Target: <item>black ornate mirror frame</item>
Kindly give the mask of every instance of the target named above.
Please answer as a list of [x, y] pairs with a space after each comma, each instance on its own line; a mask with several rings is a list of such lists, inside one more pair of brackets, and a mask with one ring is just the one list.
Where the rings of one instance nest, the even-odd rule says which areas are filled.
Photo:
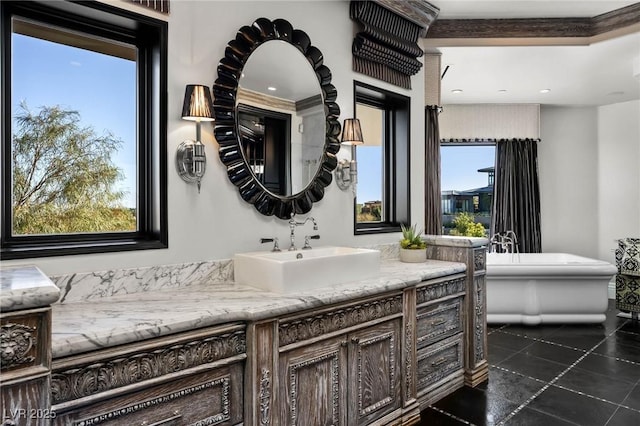
[[[214, 133], [219, 146], [219, 157], [226, 167], [229, 180], [237, 186], [241, 197], [256, 208], [261, 214], [269, 216], [274, 215], [281, 219], [289, 219], [292, 213], [303, 214], [310, 211], [314, 202], [321, 200], [324, 195], [324, 190], [332, 181], [332, 172], [337, 166], [336, 154], [340, 148], [339, 136], [341, 129], [338, 119], [340, 111], [335, 101], [337, 97], [337, 90], [331, 83], [331, 72], [323, 63], [323, 56], [319, 49], [312, 45], [306, 33], [293, 27], [289, 22], [283, 19], [270, 20], [266, 18], [259, 18], [250, 26], [243, 26], [238, 32], [235, 39], [229, 42], [217, 69], [218, 75], [213, 87], [215, 120]], [[322, 92], [326, 121], [326, 135], [322, 158], [317, 172], [312, 180], [301, 192], [288, 196], [281, 196], [270, 193], [255, 177], [244, 157], [236, 124], [236, 96], [243, 67], [253, 51], [263, 43], [272, 40], [280, 40], [288, 42], [299, 50], [307, 58], [317, 77]]]

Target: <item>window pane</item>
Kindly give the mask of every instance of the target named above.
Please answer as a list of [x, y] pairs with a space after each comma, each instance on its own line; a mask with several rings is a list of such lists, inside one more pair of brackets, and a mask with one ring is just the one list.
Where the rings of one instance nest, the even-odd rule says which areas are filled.
[[493, 194], [495, 151], [495, 146], [450, 146], [442, 145], [441, 150], [441, 194], [444, 231], [445, 235], [450, 233], [455, 228], [454, 223], [455, 217], [464, 214], [472, 216], [475, 222], [483, 225], [487, 234], [490, 225]]
[[137, 217], [136, 58], [136, 47], [18, 19], [14, 19], [12, 39], [12, 138], [13, 198], [12, 235], [37, 235], [109, 232], [132, 232], [138, 230]]
[[363, 133], [364, 145], [358, 145], [356, 154], [358, 175], [357, 182], [356, 207], [357, 211], [356, 218], [357, 223], [384, 222], [384, 202], [383, 198], [384, 178], [384, 148], [383, 144], [384, 136], [384, 110], [361, 104], [356, 104], [356, 115], [360, 121]]

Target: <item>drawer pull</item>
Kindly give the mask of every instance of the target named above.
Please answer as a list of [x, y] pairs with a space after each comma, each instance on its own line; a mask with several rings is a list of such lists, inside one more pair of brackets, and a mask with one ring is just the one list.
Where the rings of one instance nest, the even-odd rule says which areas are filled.
[[344, 340], [340, 342], [340, 346], [342, 347], [346, 347], [348, 344], [349, 343], [345, 340]]
[[433, 326], [438, 326], [446, 323], [446, 320], [442, 318], [438, 318], [438, 319], [432, 321], [431, 324]]
[[353, 338], [352, 337], [351, 342], [356, 345], [359, 344], [360, 341], [359, 338]]
[[436, 367], [441, 365], [445, 363], [447, 360], [447, 358], [446, 357], [442, 357], [432, 362], [431, 365], [432, 367]]

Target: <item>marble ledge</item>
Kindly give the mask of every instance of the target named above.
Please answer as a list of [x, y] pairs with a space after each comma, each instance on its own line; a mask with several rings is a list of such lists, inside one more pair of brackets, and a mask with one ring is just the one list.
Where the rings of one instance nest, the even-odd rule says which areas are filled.
[[49, 306], [57, 301], [60, 295], [60, 290], [40, 269], [35, 266], [17, 266], [13, 267], [2, 267], [0, 270], [0, 311], [4, 312], [29, 309]]
[[466, 248], [475, 248], [485, 246], [489, 243], [489, 239], [482, 237], [452, 236], [447, 235], [425, 235], [423, 238], [427, 245]]
[[281, 294], [268, 292], [230, 282], [212, 283], [202, 283], [179, 289], [168, 289], [151, 292], [116, 295], [108, 298], [72, 303], [57, 304], [53, 306], [52, 345], [53, 358], [58, 358], [119, 345], [229, 322], [242, 321], [256, 321], [294, 313], [300, 311], [401, 289], [434, 278], [465, 272], [465, 264], [430, 260], [424, 263], [410, 264], [392, 260], [386, 260], [381, 263], [381, 270], [378, 278], [336, 285], [299, 293]]

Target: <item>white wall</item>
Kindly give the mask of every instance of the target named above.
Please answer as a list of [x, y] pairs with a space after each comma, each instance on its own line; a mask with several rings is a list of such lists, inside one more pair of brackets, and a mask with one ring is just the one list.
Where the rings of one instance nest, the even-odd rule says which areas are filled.
[[539, 165], [541, 200], [542, 250], [548, 252], [568, 252], [614, 262], [615, 239], [627, 236], [640, 236], [640, 100], [600, 107], [559, 107], [543, 106], [541, 110], [541, 142], [539, 146]]
[[640, 100], [599, 107], [598, 112], [598, 132], [599, 216], [599, 258], [614, 263], [615, 259], [614, 249], [617, 245], [616, 239], [627, 237], [640, 238]]
[[543, 252], [567, 252], [590, 257], [598, 257], [598, 222], [597, 111], [596, 107], [587, 107], [579, 108], [542, 106], [541, 111], [541, 141], [538, 146], [541, 205], [542, 247]]
[[[36, 264], [48, 275], [228, 258], [236, 252], [266, 249], [257, 242], [260, 237], [279, 237], [286, 248], [289, 231], [285, 221], [262, 215], [241, 199], [235, 186], [228, 181], [225, 168], [219, 160], [211, 126], [205, 124], [202, 130], [208, 161], [201, 194], [197, 193], [196, 187], [183, 182], [176, 173], [174, 163], [176, 146], [184, 139], [192, 139], [195, 134], [194, 124], [180, 119], [185, 84], [205, 84], [211, 87], [216, 77], [217, 65], [229, 40], [234, 38], [238, 29], [260, 17], [288, 19], [295, 28], [304, 30], [324, 55], [324, 64], [330, 68], [338, 94], [337, 102], [342, 110], [340, 120], [353, 116], [353, 79], [404, 95], [412, 97], [411, 108], [411, 221], [423, 226], [423, 194], [424, 120], [423, 105], [424, 79], [421, 72], [412, 78], [412, 90], [403, 89], [351, 72], [351, 46], [356, 25], [349, 18], [349, 1], [172, 1], [169, 22], [168, 144], [169, 248], [164, 250], [128, 252], [2, 262], [2, 266], [17, 264]], [[326, 191], [324, 199], [315, 205], [311, 213], [318, 221], [321, 245], [365, 245], [398, 241], [399, 234], [370, 235], [354, 237], [353, 232], [353, 205], [351, 191], [343, 192], [333, 183]], [[312, 229], [298, 229], [298, 239]]]

